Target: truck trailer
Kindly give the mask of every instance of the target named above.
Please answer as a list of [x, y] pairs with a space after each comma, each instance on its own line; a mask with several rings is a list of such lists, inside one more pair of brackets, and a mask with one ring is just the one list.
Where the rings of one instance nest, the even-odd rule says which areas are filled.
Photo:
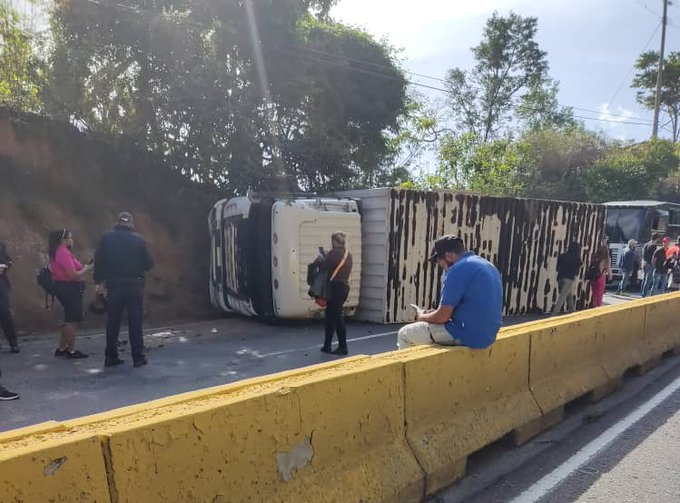
[[346, 305], [347, 313], [359, 320], [381, 323], [399, 323], [413, 320], [412, 304], [435, 308], [439, 298], [442, 272], [427, 261], [433, 241], [444, 234], [453, 234], [462, 238], [470, 249], [492, 262], [501, 272], [504, 290], [504, 310], [507, 315], [550, 312], [557, 297], [557, 258], [573, 240], [581, 244], [584, 266], [576, 288], [578, 306], [584, 307], [589, 303], [590, 293], [583, 275], [596, 247], [604, 242], [605, 207], [593, 204], [483, 196], [471, 193], [451, 191], [421, 191], [393, 188], [344, 191], [329, 197], [299, 196], [243, 197], [217, 202], [209, 216], [212, 239], [211, 264], [211, 297], [216, 308], [249, 316], [296, 319], [319, 317], [324, 313], [307, 294], [306, 267], [318, 253], [318, 246], [330, 246], [330, 234], [336, 230], [345, 230], [354, 260], [350, 297]]

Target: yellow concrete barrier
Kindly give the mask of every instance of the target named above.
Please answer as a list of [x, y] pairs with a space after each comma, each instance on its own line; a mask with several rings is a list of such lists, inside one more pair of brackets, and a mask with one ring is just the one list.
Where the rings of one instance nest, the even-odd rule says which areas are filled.
[[420, 464], [426, 473], [426, 492], [432, 494], [463, 476], [467, 456], [507, 434], [518, 426], [540, 417], [541, 412], [531, 395], [528, 385], [530, 339], [528, 335], [500, 336], [491, 348], [484, 350], [473, 350], [462, 348], [443, 349], [432, 347], [416, 348], [380, 357], [386, 359], [402, 361], [404, 368], [405, 385], [406, 436]]
[[[633, 367], [645, 363], [655, 356], [655, 351], [650, 342], [644, 335], [644, 328], [646, 307], [642, 302], [637, 301], [604, 308], [597, 312], [594, 319], [596, 331], [603, 340], [604, 349], [600, 355], [603, 367], [612, 384], [610, 390], [619, 385], [622, 377], [625, 372]], [[602, 394], [594, 396], [599, 399]]]
[[40, 442], [38, 438], [19, 437], [12, 445], [10, 449], [0, 449], [0, 501], [10, 503], [65, 502], [100, 503], [111, 503], [104, 459], [100, 438], [92, 435], [76, 435], [52, 441]]
[[[424, 494], [424, 475], [404, 437], [403, 370], [401, 363], [376, 360], [364, 356], [274, 375], [155, 401], [155, 407], [143, 404], [75, 420], [11, 432], [0, 438], [0, 466], [7, 477], [2, 501], [101, 501], [102, 487], [115, 503], [168, 501], [289, 502], [324, 501], [419, 502]], [[66, 496], [59, 476], [36, 492], [37, 471], [62, 458], [66, 460], [53, 474], [68, 474], [67, 490], [73, 493], [73, 483], [77, 483], [77, 495]], [[92, 468], [82, 469], [83, 477], [73, 476], [66, 468], [79, 466], [81, 459]], [[80, 453], [85, 446], [91, 446], [86, 455]], [[99, 466], [99, 478], [91, 474]]]
[[644, 328], [644, 336], [652, 348], [653, 352], [658, 355], [662, 354], [667, 351], [680, 347], [680, 293], [674, 293], [656, 297], [643, 302], [646, 309]]
[[[595, 311], [588, 311], [577, 317], [571, 317], [567, 320], [556, 319], [551, 325], [540, 327], [531, 333], [531, 359], [529, 377], [530, 387], [544, 415], [550, 415], [572, 400], [608, 383], [610, 379], [604, 367], [603, 362], [608, 348], [606, 333], [598, 325], [598, 316]], [[561, 414], [557, 412], [558, 420]]]
[[210, 403], [196, 407], [183, 403], [145, 419], [128, 418], [127, 423], [107, 431], [112, 465], [112, 483], [120, 503], [146, 501], [274, 502], [419, 501], [422, 496], [422, 473], [405, 440], [404, 429], [402, 370], [400, 364], [366, 359], [308, 375], [278, 380], [261, 389], [242, 389], [213, 398]]
[[66, 427], [63, 423], [51, 420], [41, 423], [0, 433], [0, 444], [17, 441], [22, 439], [29, 438], [49, 433], [60, 431], [66, 431]]
[[485, 350], [425, 346], [371, 357], [362, 356], [169, 397], [75, 420], [47, 423], [0, 434], [0, 502], [42, 502], [46, 501], [119, 503], [204, 501], [211, 502], [416, 502], [462, 477], [468, 455], [513, 431], [517, 443], [526, 440], [559, 419], [564, 405], [585, 394], [609, 392], [625, 371], [680, 346], [680, 333], [674, 320], [680, 307], [680, 293], [502, 329], [497, 343]]

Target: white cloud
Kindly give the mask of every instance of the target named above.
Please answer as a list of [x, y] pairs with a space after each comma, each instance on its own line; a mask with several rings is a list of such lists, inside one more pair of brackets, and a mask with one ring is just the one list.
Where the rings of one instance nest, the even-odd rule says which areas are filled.
[[598, 118], [603, 121], [606, 121], [612, 123], [617, 123], [628, 122], [635, 119], [634, 113], [618, 104], [614, 111], [611, 110], [610, 104], [605, 102], [600, 104], [599, 109], [599, 114]]

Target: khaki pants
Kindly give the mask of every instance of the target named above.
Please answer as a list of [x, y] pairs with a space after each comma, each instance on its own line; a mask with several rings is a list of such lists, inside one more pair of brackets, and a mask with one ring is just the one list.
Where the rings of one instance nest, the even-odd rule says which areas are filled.
[[567, 304], [567, 311], [571, 313], [575, 312], [574, 285], [574, 280], [564, 278], [559, 280], [558, 284], [559, 286], [559, 292], [557, 302], [553, 309], [552, 314], [556, 315], [560, 314], [565, 303]]
[[407, 347], [420, 345], [435, 344], [450, 346], [455, 346], [456, 344], [453, 338], [446, 329], [443, 324], [434, 324], [423, 322], [415, 322], [401, 328], [398, 333], [397, 349], [403, 349]]

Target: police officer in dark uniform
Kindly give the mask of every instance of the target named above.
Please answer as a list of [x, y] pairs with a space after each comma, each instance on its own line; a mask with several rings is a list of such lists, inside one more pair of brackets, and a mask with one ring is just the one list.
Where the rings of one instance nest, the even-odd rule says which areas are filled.
[[144, 278], [145, 273], [153, 267], [153, 261], [147, 249], [144, 239], [134, 231], [134, 221], [131, 213], [123, 212], [118, 217], [117, 226], [101, 238], [95, 257], [94, 279], [98, 286], [98, 293], [105, 290], [107, 298], [107, 314], [105, 366], [110, 367], [125, 363], [118, 356], [117, 344], [123, 312], [127, 310], [129, 329], [129, 335], [134, 367], [140, 367], [147, 364], [144, 348], [142, 327]]

